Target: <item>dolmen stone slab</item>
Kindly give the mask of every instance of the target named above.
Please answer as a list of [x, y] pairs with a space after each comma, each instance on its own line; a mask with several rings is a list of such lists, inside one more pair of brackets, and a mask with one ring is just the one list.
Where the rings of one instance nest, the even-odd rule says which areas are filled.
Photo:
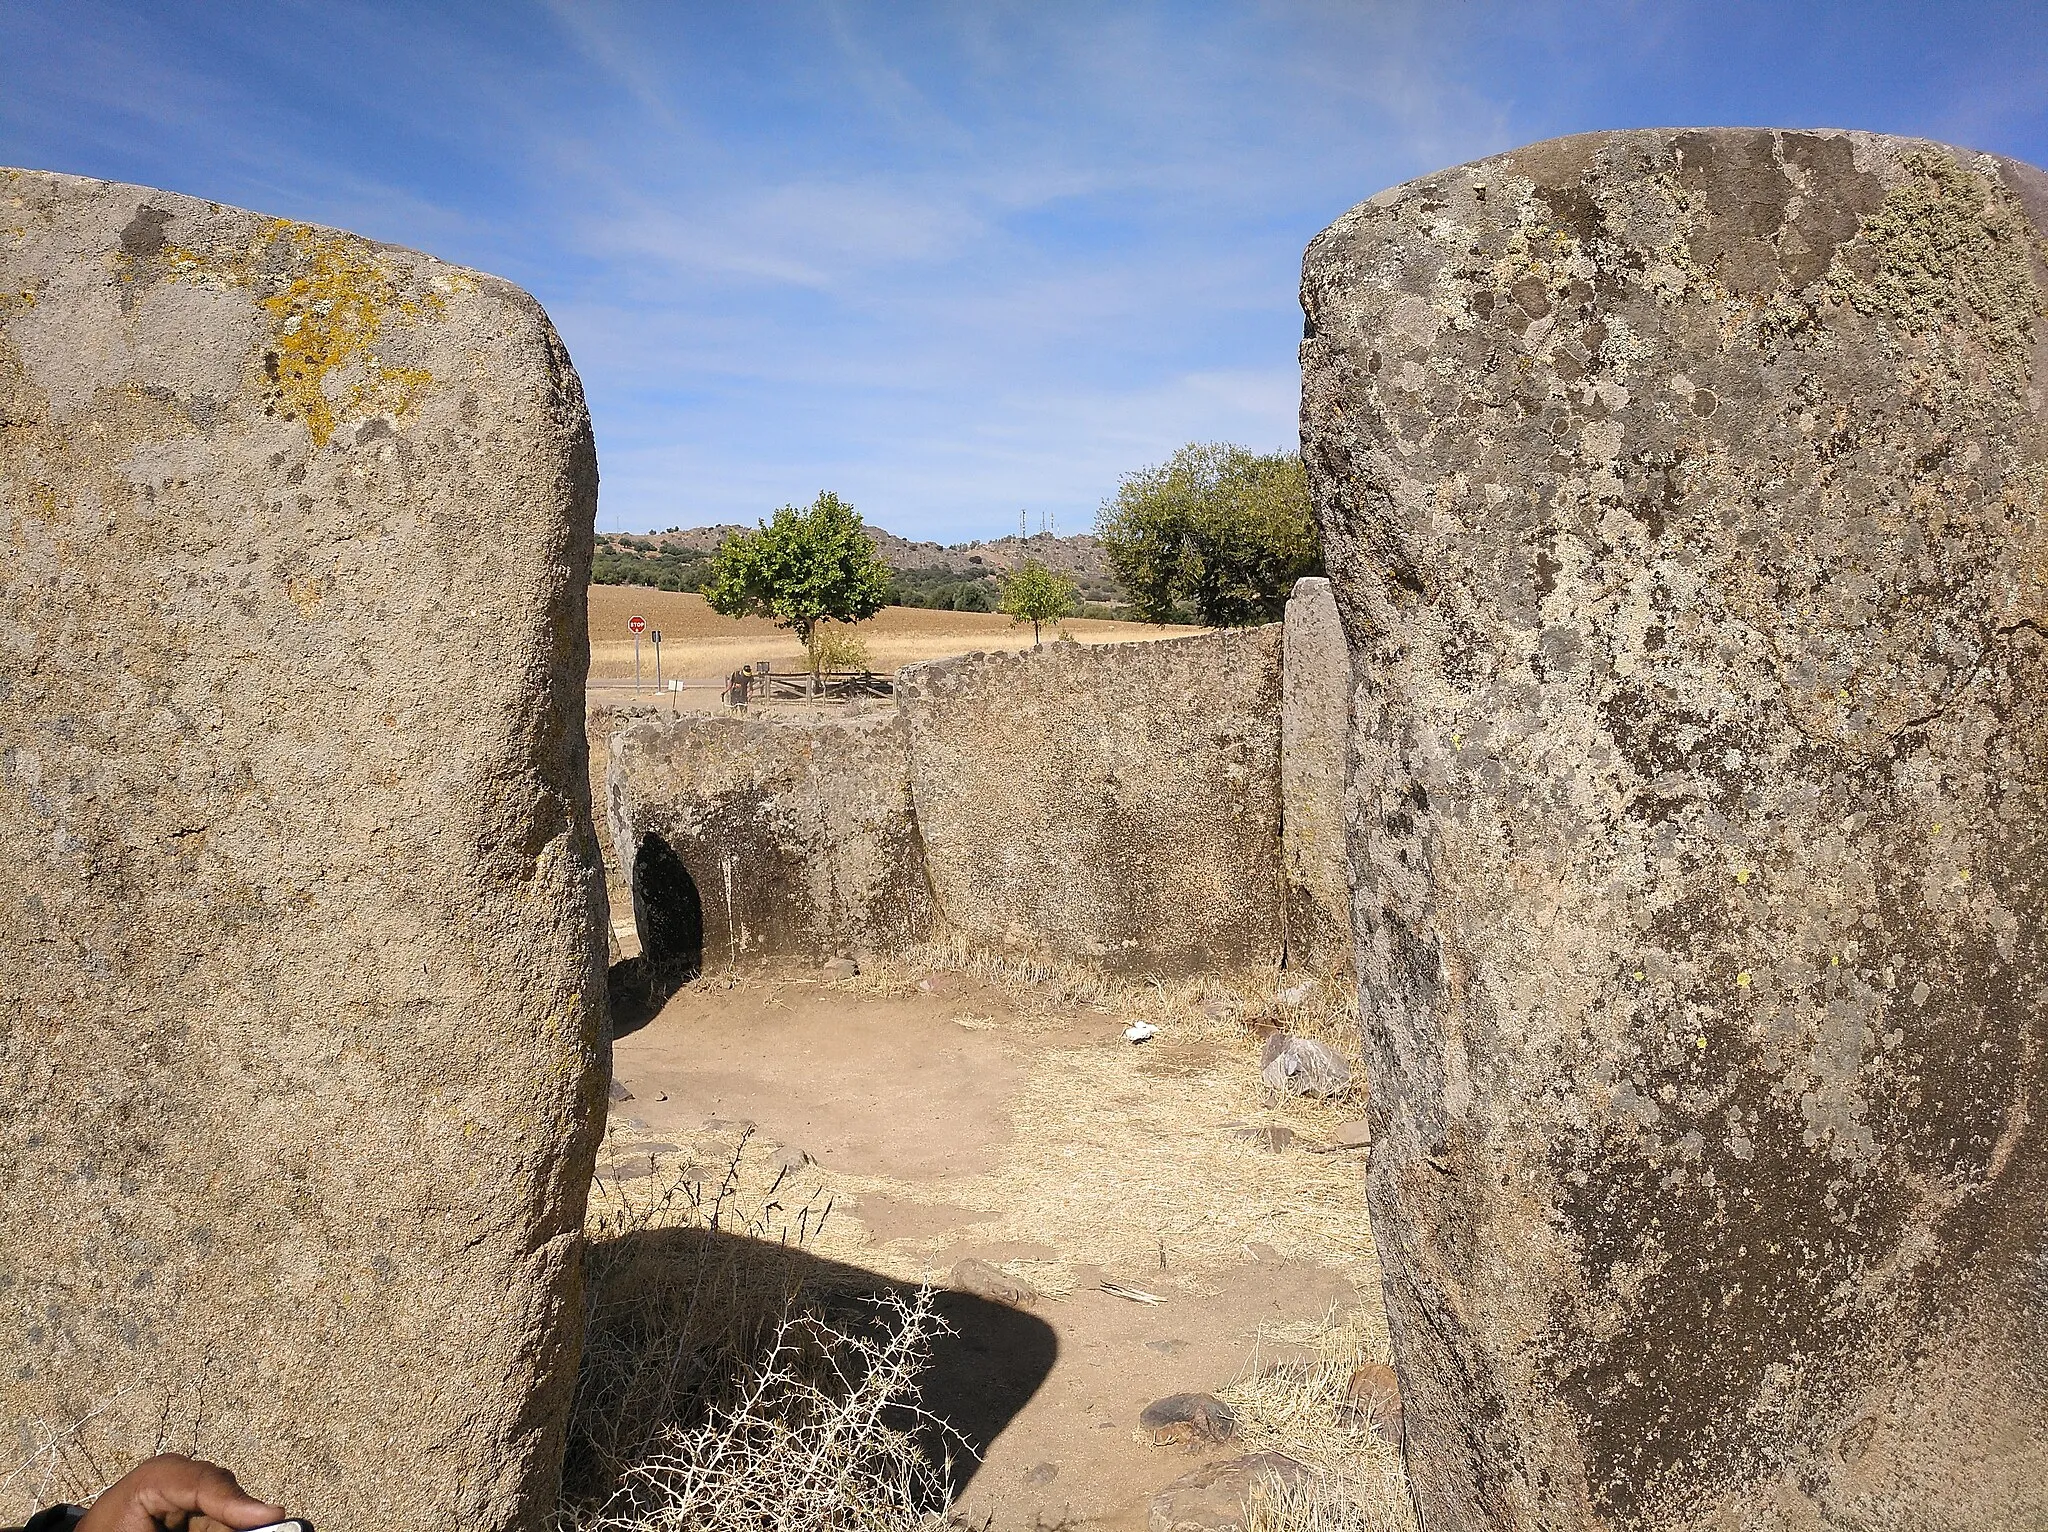
[[1354, 975], [1344, 797], [1351, 694], [1348, 648], [1330, 581], [1313, 576], [1296, 581], [1284, 615], [1281, 723], [1282, 845], [1286, 900], [1286, 962], [1289, 970], [1317, 979], [1338, 979], [1348, 988]]
[[1372, 1214], [1387, 1282], [1414, 1489], [1426, 1529], [2048, 1526], [2048, 1139], [2042, 906], [2048, 829], [2044, 362], [2048, 177], [2022, 164], [1934, 144], [1861, 134], [1717, 130], [1604, 133], [1537, 145], [1381, 192], [1316, 238], [1304, 261], [1304, 445], [1361, 698], [1352, 841], [1370, 1076]]
[[0, 1442], [0, 1523], [45, 1500], [81, 1497], [159, 1447], [215, 1458], [329, 1532], [395, 1527], [540, 1528], [552, 1512], [578, 1344], [578, 1236], [605, 1092], [603, 896], [589, 814], [582, 704], [595, 463], [581, 385], [540, 306], [504, 282], [350, 235], [147, 189], [25, 171], [0, 171], [0, 997]]
[[970, 945], [1037, 960], [1164, 977], [1271, 968], [1281, 959], [1284, 925], [1279, 853], [1280, 626], [1276, 625], [1154, 642], [1096, 646], [1060, 643], [1016, 654], [979, 654], [907, 668], [899, 677], [897, 699], [909, 729], [912, 796], [939, 923]]
[[911, 802], [906, 725], [894, 711], [830, 724], [729, 716], [633, 719], [611, 738], [607, 808], [647, 959], [676, 978], [721, 971], [760, 956], [831, 956], [856, 950], [900, 951], [929, 937], [933, 911]]

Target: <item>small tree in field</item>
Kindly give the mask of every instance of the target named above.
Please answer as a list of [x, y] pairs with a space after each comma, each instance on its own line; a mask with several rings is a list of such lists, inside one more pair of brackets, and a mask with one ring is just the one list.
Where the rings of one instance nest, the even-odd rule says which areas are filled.
[[1002, 582], [1000, 610], [1011, 617], [1013, 626], [1028, 621], [1033, 627], [1035, 648], [1041, 645], [1041, 624], [1056, 622], [1075, 613], [1078, 608], [1078, 589], [1070, 578], [1050, 570], [1034, 559], [1026, 562]]
[[762, 615], [795, 632], [805, 649], [813, 676], [819, 673], [823, 659], [816, 641], [826, 621], [853, 624], [871, 617], [886, 603], [892, 576], [864, 529], [859, 514], [833, 492], [825, 491], [806, 509], [785, 506], [755, 531], [732, 535], [719, 547], [704, 594], [712, 609], [726, 616]]
[[1257, 454], [1230, 444], [1188, 444], [1165, 463], [1125, 477], [1098, 517], [1098, 535], [1113, 570], [1142, 620], [1158, 623], [1196, 622], [1209, 627], [1241, 626], [1277, 620], [1296, 578], [1322, 571], [1303, 468], [1298, 454]]

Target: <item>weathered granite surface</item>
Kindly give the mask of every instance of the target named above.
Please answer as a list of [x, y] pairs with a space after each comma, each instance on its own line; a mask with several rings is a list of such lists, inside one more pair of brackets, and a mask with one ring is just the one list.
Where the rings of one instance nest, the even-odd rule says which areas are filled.
[[335, 1532], [392, 1527], [539, 1528], [553, 1509], [579, 1316], [577, 1241], [605, 1087], [603, 897], [589, 812], [582, 705], [595, 462], [581, 387], [544, 313], [505, 282], [351, 236], [142, 188], [0, 169], [0, 948], [0, 1522], [41, 1499], [83, 1496], [159, 1445], [232, 1463], [248, 1487]]
[[1297, 581], [1286, 606], [1283, 628], [1281, 731], [1282, 854], [1287, 899], [1286, 940], [1288, 969], [1348, 985], [1353, 979], [1353, 950], [1344, 804], [1349, 723], [1352, 698], [1348, 649], [1329, 580], [1315, 576]]
[[972, 945], [1116, 971], [1167, 976], [1250, 970], [1279, 964], [1283, 926], [1279, 850], [1279, 629], [1277, 625], [1155, 642], [1097, 646], [1055, 644], [1018, 654], [975, 655], [908, 668], [899, 678], [898, 697], [909, 728], [912, 795], [941, 923]]
[[[929, 937], [933, 910], [910, 799], [906, 727], [894, 708], [873, 717], [832, 723], [727, 717], [634, 720], [612, 736], [607, 790], [613, 844], [620, 848], [645, 954], [657, 966], [723, 971], [748, 958], [767, 955], [830, 955], [866, 949], [895, 952]], [[678, 938], [663, 935], [676, 912], [650, 907], [649, 871], [640, 860], [650, 834], [679, 862], [694, 889], [701, 911], [695, 953], [675, 950]]]
[[2048, 1068], [2042, 932], [2048, 721], [2044, 706], [2043, 244], [2048, 176], [1990, 156], [1871, 135], [1719, 130], [1598, 134], [1541, 144], [1382, 192], [1315, 239], [1304, 262], [1303, 440], [1362, 698], [1353, 841], [1373, 1121], [1370, 1193], [1402, 1376], [1408, 1457], [1424, 1528], [2037, 1528], [2048, 1524]]

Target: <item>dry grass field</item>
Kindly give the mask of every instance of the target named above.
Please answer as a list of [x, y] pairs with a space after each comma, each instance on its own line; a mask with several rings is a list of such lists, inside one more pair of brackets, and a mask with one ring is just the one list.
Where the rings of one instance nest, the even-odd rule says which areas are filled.
[[[792, 633], [762, 618], [730, 619], [713, 613], [700, 595], [625, 586], [593, 586], [590, 590], [591, 676], [595, 679], [631, 678], [634, 644], [626, 622], [637, 612], [663, 634], [664, 676], [693, 679], [722, 678], [740, 666], [761, 659], [794, 669], [803, 651]], [[1031, 645], [1030, 626], [1013, 626], [1005, 615], [892, 607], [854, 629], [869, 651], [874, 670], [884, 674], [911, 663], [971, 652], [1021, 649]], [[1071, 618], [1063, 627], [1078, 642], [1092, 644], [1153, 640], [1197, 633], [1201, 628]], [[642, 641], [643, 673], [653, 679], [652, 642]]]

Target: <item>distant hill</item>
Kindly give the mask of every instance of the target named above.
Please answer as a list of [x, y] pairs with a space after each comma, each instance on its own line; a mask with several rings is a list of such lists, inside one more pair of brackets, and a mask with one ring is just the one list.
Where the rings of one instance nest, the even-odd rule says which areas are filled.
[[[908, 540], [875, 526], [865, 528], [883, 560], [897, 573], [896, 604], [990, 611], [995, 603], [994, 579], [1031, 558], [1074, 579], [1085, 602], [1094, 607], [1114, 607], [1124, 602], [1097, 537], [1083, 534], [1062, 537], [1046, 534], [953, 544]], [[699, 590], [710, 556], [728, 535], [755, 530], [750, 526], [718, 525], [644, 534], [600, 534], [593, 577], [599, 584], [636, 584], [676, 590]]]
[[[1076, 578], [1108, 582], [1114, 580], [1097, 538], [1086, 534], [1058, 537], [1043, 533], [1020, 539], [1015, 535], [996, 540], [949, 544], [928, 541], [912, 541], [873, 526], [865, 528], [886, 563], [896, 570], [946, 569], [964, 576], [1006, 572], [1028, 557]], [[642, 539], [658, 548], [671, 547], [709, 554], [730, 534], [755, 530], [747, 525], [716, 525], [647, 535]]]

